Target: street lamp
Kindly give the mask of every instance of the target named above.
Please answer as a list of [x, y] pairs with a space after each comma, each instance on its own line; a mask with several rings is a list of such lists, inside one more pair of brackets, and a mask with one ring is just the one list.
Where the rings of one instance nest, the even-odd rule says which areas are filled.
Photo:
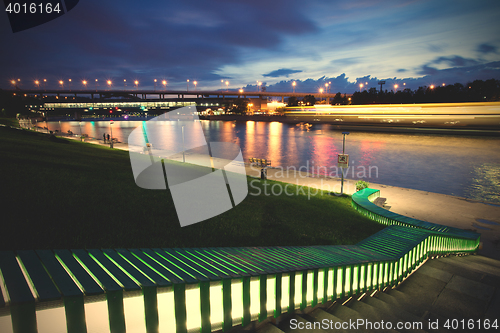
[[296, 83], [294, 80], [292, 84], [293, 88], [293, 93], [295, 93], [295, 89]]
[[124, 91], [126, 87], [126, 79], [122, 80], [124, 81]]
[[69, 87], [70, 92], [71, 90], [71, 84], [72, 80], [71, 79], [67, 80], [69, 81], [68, 85]]
[[156, 89], [157, 79], [154, 79], [154, 91], [156, 91]]
[[331, 92], [331, 82], [328, 82], [329, 86], [330, 94]]
[[361, 83], [359, 84], [360, 90], [361, 93], [361, 89], [362, 89], [364, 85]]
[[[343, 136], [343, 155], [345, 155], [345, 136], [350, 134], [348, 133], [350, 132], [342, 132]], [[343, 194], [343, 190], [344, 176], [343, 170], [341, 170], [342, 177], [341, 178], [341, 195]], [[343, 169], [342, 167], [341, 169]]]
[[165, 91], [166, 89], [167, 81], [165, 80], [163, 80], [162, 83], [164, 87]]
[[110, 148], [113, 148], [113, 140], [112, 127], [111, 125], [113, 125], [113, 120], [110, 121], [110, 132], [111, 136], [110, 141]]
[[195, 87], [195, 91], [196, 91], [197, 83], [197, 81], [195, 81], [193, 82]]
[[227, 87], [226, 91], [228, 91], [228, 87], [229, 83], [227, 80], [225, 83], [226, 85], [226, 89]]
[[87, 82], [88, 81], [84, 80], [82, 82], [86, 90], [87, 86]]
[[138, 87], [139, 81], [137, 80], [134, 81], [134, 83], [137, 91]]
[[44, 84], [44, 90], [46, 90], [46, 84], [47, 80], [45, 79], [43, 80]]
[[111, 89], [112, 81], [111, 80], [107, 80], [107, 82], [109, 89]]
[[397, 92], [398, 86], [397, 84], [394, 85], [395, 91], [396, 92]]
[[239, 89], [239, 93], [242, 94], [243, 93], [243, 89]]
[[16, 81], [15, 80], [11, 80], [11, 83], [13, 86], [14, 89], [16, 86]]
[[187, 91], [189, 91], [189, 81], [191, 80], [187, 79]]
[[65, 88], [64, 87], [64, 83], [61, 79], [59, 82], [60, 86], [61, 84], [61, 89]]
[[431, 84], [430, 89], [434, 89], [434, 85], [432, 85]]
[[258, 82], [258, 91], [261, 91], [261, 88], [262, 82]]
[[223, 90], [223, 86], [224, 80], [221, 80], [221, 92]]
[[97, 92], [98, 80], [99, 79], [95, 79], [95, 88]]
[[37, 87], [38, 90], [39, 88], [39, 83], [41, 83], [37, 80], [34, 81], [34, 82]]

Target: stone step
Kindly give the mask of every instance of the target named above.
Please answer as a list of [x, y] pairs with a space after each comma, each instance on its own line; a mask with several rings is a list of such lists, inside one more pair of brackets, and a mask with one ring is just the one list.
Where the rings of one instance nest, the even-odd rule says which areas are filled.
[[[399, 329], [400, 332], [414, 332], [425, 333], [426, 324], [427, 323], [420, 318], [406, 311], [400, 307], [389, 304], [384, 301], [380, 298], [376, 297], [365, 297], [362, 301], [376, 309], [376, 310], [384, 320], [389, 320], [395, 324], [398, 322], [407, 323], [411, 323], [412, 328], [406, 329]], [[423, 329], [419, 329], [420, 326]]]
[[293, 314], [289, 321], [287, 320], [279, 325], [278, 326], [279, 329], [286, 333], [327, 333], [327, 331], [320, 329], [320, 325], [316, 324], [316, 329], [314, 323], [304, 318], [298, 314]]

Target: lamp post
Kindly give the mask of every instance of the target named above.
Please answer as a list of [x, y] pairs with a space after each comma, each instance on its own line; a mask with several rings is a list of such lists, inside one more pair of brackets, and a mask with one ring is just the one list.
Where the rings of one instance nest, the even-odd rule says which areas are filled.
[[126, 87], [126, 79], [124, 79], [124, 91]]
[[39, 84], [41, 83], [37, 80], [34, 81], [34, 82], [37, 88], [38, 90], [39, 88]]
[[59, 82], [60, 86], [61, 84], [61, 89], [65, 88], [64, 87], [64, 83], [61, 79]]
[[138, 86], [139, 82], [140, 81], [136, 80], [134, 82], [136, 89], [137, 90], [138, 90]]
[[67, 80], [69, 81], [68, 85], [69, 87], [69, 91], [71, 91], [71, 84], [72, 80], [71, 79]]
[[45, 79], [43, 80], [44, 84], [44, 90], [46, 90], [46, 84], [47, 80]]
[[[345, 136], [350, 134], [348, 133], [350, 132], [342, 132], [343, 136], [343, 155], [345, 155]], [[341, 195], [343, 194], [343, 190], [344, 176], [343, 170], [341, 170], [341, 175], [342, 173], [341, 180]], [[342, 167], [341, 169], [343, 169]]]
[[189, 81], [191, 80], [187, 79], [187, 93], [189, 90]]
[[294, 80], [292, 84], [293, 88], [293, 93], [295, 93], [295, 89], [296, 83]]
[[162, 83], [164, 87], [165, 92], [166, 90], [167, 81], [165, 80], [163, 80]]
[[223, 90], [223, 86], [224, 80], [221, 80], [221, 92]]
[[110, 141], [110, 148], [113, 148], [113, 137], [112, 130], [113, 120], [111, 120], [110, 123], [110, 132], [111, 136]]
[[228, 81], [225, 82], [226, 86], [226, 91], [228, 91], [228, 87], [229, 83]]
[[362, 89], [364, 85], [361, 83], [359, 84], [360, 90], [361, 93], [361, 89]]
[[88, 81], [84, 80], [82, 82], [86, 90], [87, 86], [87, 82]]
[[97, 92], [98, 80], [98, 79], [95, 79], [95, 89]]
[[156, 91], [156, 89], [157, 79], [154, 79], [154, 91]]
[[195, 91], [196, 91], [197, 85], [197, 81], [195, 81], [193, 82], [195, 87]]
[[107, 80], [107, 82], [109, 90], [111, 90], [112, 81], [111, 80]]

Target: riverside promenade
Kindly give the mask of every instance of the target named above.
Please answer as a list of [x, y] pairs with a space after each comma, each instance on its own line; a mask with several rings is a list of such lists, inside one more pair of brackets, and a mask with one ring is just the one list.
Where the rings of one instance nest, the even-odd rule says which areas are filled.
[[[387, 199], [385, 205], [390, 206], [389, 211], [399, 214], [421, 220], [462, 229], [473, 230], [481, 234], [482, 249], [478, 253], [494, 259], [500, 260], [500, 204], [486, 203], [455, 196], [373, 183], [368, 187], [380, 190], [380, 196]], [[267, 175], [268, 179], [316, 189], [329, 192], [340, 193], [341, 185], [341, 178], [328, 178], [315, 176], [305, 172], [300, 172], [291, 168], [272, 167], [267, 169]], [[344, 179], [344, 193], [352, 195], [356, 191], [355, 180]], [[260, 178], [260, 167], [246, 164], [246, 172], [248, 176]], [[114, 149], [130, 150], [127, 143], [114, 143]], [[104, 145], [103, 141], [91, 138], [84, 141], [94, 144]], [[304, 193], [314, 195], [315, 191], [311, 190]], [[252, 195], [252, 187], [250, 186], [248, 195]], [[268, 193], [272, 195], [272, 187]], [[177, 159], [182, 160], [182, 155]], [[276, 187], [275, 192], [280, 191]]]

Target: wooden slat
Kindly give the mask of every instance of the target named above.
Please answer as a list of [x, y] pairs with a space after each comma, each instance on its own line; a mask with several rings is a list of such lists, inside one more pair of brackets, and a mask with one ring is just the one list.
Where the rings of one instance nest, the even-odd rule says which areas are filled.
[[154, 287], [156, 284], [153, 282], [141, 272], [135, 268], [118, 254], [117, 252], [111, 249], [104, 249], [103, 252], [111, 258], [118, 265], [137, 281], [141, 286], [146, 287]]
[[[117, 252], [125, 258], [144, 274], [152, 280], [153, 280], [156, 285], [161, 286], [171, 286], [172, 282], [165, 277], [159, 274], [150, 267], [140, 260], [129, 251], [125, 249], [116, 249]], [[181, 282], [179, 279], [174, 282]]]
[[212, 267], [208, 267], [208, 265], [204, 265], [198, 261], [193, 257], [186, 252], [181, 251], [177, 252], [173, 249], [169, 249], [163, 248], [165, 249], [153, 249], [157, 252], [163, 255], [164, 252], [167, 256], [167, 259], [177, 258], [188, 265], [199, 271], [203, 274], [209, 278], [213, 280], [220, 280], [221, 276], [216, 274], [219, 272]]
[[54, 254], [49, 250], [37, 250], [36, 252], [38, 256], [41, 260], [44, 265], [58, 288], [64, 296], [82, 296], [83, 293], [70, 276], [56, 258]]
[[35, 299], [31, 291], [19, 265], [16, 259], [14, 252], [10, 251], [0, 251], [0, 268], [7, 291], [11, 302], [16, 304], [23, 303], [27, 303], [31, 302], [34, 303]]
[[[202, 281], [209, 281], [209, 279], [200, 273], [195, 271], [176, 258], [169, 257], [169, 259], [163, 258], [169, 256], [159, 249], [141, 249], [143, 252], [155, 260], [162, 265], [166, 267], [174, 273], [180, 277], [187, 283], [196, 283]], [[162, 255], [158, 254], [156, 250], [164, 253]]]
[[120, 291], [124, 289], [103, 269], [97, 263], [94, 259], [92, 259], [86, 251], [81, 249], [73, 249], [72, 251], [78, 258], [87, 268], [103, 286], [106, 291]]
[[16, 251], [22, 263], [26, 270], [40, 301], [45, 301], [54, 300], [62, 298], [62, 296], [47, 273], [35, 252], [30, 250], [31, 251]]
[[74, 280], [78, 281], [80, 285], [83, 289], [86, 295], [94, 295], [103, 294], [104, 291], [97, 283], [78, 262], [73, 256], [69, 250], [63, 249], [65, 250], [54, 250], [55, 254], [63, 261], [65, 266], [70, 272]]
[[89, 249], [91, 250], [87, 250], [90, 255], [98, 261], [100, 265], [101, 265], [111, 274], [118, 280], [125, 290], [130, 291], [135, 290], [139, 290], [141, 289], [140, 285], [139, 285], [126, 274], [117, 266], [106, 256], [104, 254], [101, 250], [93, 249]]

